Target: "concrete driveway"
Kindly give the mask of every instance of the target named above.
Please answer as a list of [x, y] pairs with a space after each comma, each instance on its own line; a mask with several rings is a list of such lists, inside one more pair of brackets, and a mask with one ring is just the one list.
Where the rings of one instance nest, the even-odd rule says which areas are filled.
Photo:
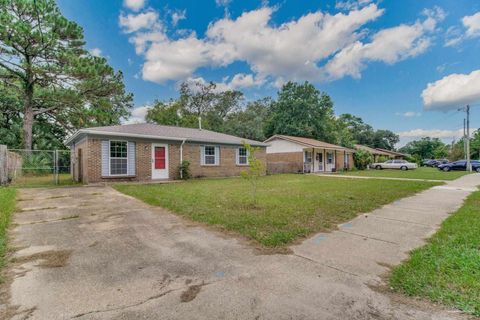
[[360, 216], [331, 233], [317, 235], [292, 248], [293, 254], [262, 255], [245, 241], [187, 221], [159, 208], [154, 208], [107, 187], [86, 187], [55, 189], [25, 189], [20, 191], [19, 201], [20, 212], [15, 213], [11, 244], [18, 249], [10, 269], [9, 296], [8, 305], [2, 308], [14, 319], [298, 319], [442, 319], [463, 318], [458, 312], [434, 308], [424, 302], [415, 302], [386, 292], [382, 277], [388, 270], [387, 265], [397, 264], [408, 255], [404, 252], [422, 244], [422, 238], [434, 232], [440, 222], [461, 205], [462, 201], [480, 182], [480, 175], [470, 175], [449, 183], [444, 187], [430, 189], [416, 196], [404, 199], [369, 214]]

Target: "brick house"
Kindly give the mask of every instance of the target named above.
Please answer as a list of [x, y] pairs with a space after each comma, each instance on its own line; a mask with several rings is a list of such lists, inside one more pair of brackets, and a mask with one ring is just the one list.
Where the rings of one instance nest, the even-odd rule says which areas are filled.
[[280, 135], [274, 135], [265, 141], [268, 145], [266, 150], [267, 154], [267, 161], [268, 165], [267, 170], [270, 173], [285, 173], [290, 172], [294, 173], [305, 172], [331, 172], [353, 168], [353, 156], [354, 150], [317, 140], [308, 138]]
[[78, 130], [66, 141], [66, 145], [70, 147], [72, 152], [72, 174], [75, 181], [90, 183], [118, 181], [136, 181], [171, 180], [179, 178], [178, 169], [181, 162], [185, 160], [190, 161], [190, 172], [193, 177], [214, 177], [237, 176], [248, 167], [247, 151], [243, 146], [244, 142], [261, 149], [255, 154], [257, 158], [263, 161], [266, 169], [266, 143], [246, 139], [202, 129], [186, 128], [143, 123], [91, 128]]
[[378, 148], [372, 148], [368, 146], [356, 144], [354, 147], [358, 150], [363, 150], [367, 151], [372, 154], [374, 158], [374, 162], [378, 162], [380, 157], [384, 157], [390, 159], [404, 160], [407, 156], [405, 154], [389, 150]]

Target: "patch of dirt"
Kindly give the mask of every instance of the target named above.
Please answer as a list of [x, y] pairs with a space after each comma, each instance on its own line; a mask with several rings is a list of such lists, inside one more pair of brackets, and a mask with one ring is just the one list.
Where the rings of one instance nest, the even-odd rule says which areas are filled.
[[71, 256], [72, 250], [60, 250], [56, 251], [52, 250], [36, 253], [31, 255], [13, 258], [11, 262], [22, 264], [32, 261], [41, 260], [36, 266], [47, 268], [54, 268], [63, 267], [67, 265], [68, 260]]
[[180, 300], [182, 302], [189, 302], [195, 299], [198, 294], [201, 290], [201, 285], [190, 285], [187, 290], [181, 293]]
[[16, 211], [18, 212], [29, 212], [33, 211], [46, 210], [56, 209], [59, 207], [42, 207], [38, 208], [34, 208], [20, 209]]

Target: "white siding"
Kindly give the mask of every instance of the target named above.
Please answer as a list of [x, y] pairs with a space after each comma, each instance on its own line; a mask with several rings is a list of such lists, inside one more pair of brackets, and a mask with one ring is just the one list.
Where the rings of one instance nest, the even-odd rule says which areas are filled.
[[281, 153], [298, 152], [302, 152], [305, 147], [305, 146], [296, 143], [281, 139], [275, 139], [267, 143], [271, 146], [266, 147], [266, 152], [269, 153]]

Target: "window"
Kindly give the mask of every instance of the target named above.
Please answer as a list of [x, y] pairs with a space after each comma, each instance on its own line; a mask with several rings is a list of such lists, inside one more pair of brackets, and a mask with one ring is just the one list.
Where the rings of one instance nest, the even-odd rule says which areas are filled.
[[347, 167], [349, 166], [349, 155], [346, 153], [344, 153], [344, 166]]
[[329, 164], [333, 164], [333, 153], [329, 152], [327, 152], [327, 163]]
[[217, 148], [213, 146], [204, 146], [204, 159], [203, 164], [206, 165], [217, 165], [217, 156], [216, 151], [217, 153]]
[[384, 162], [387, 164], [392, 164], [393, 162], [393, 160], [388, 160]]
[[310, 151], [305, 151], [304, 154], [304, 162], [307, 163], [311, 163], [312, 161], [312, 152]]
[[110, 141], [110, 175], [127, 175], [128, 171], [128, 162], [127, 153], [128, 155], [127, 146], [127, 141]]
[[246, 148], [242, 147], [241, 147], [239, 148], [238, 149], [238, 153], [237, 164], [240, 165], [248, 165], [248, 151]]

